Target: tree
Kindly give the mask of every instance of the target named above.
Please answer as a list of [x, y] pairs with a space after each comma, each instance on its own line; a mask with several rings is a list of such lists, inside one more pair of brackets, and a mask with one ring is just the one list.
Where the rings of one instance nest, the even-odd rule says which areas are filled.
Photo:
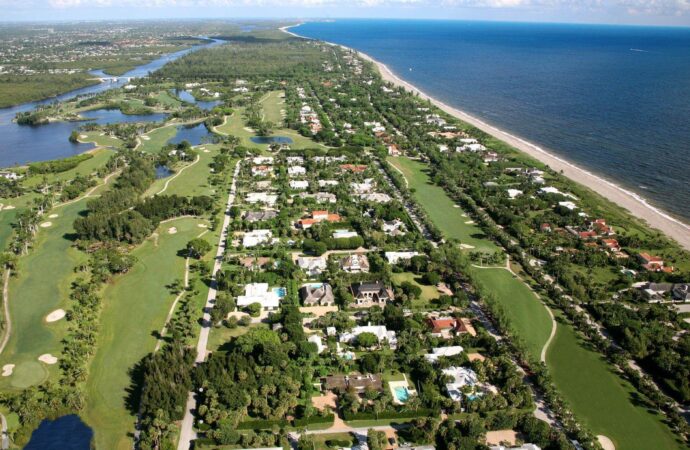
[[386, 434], [382, 431], [378, 431], [373, 429], [369, 429], [367, 435], [367, 443], [370, 450], [384, 450], [387, 446]]
[[364, 348], [369, 348], [373, 347], [378, 344], [378, 337], [374, 333], [368, 332], [363, 332], [357, 336], [356, 341], [357, 345]]
[[201, 238], [195, 238], [187, 243], [186, 250], [187, 248], [187, 255], [190, 257], [200, 259], [207, 253], [211, 250], [211, 245], [205, 240]]

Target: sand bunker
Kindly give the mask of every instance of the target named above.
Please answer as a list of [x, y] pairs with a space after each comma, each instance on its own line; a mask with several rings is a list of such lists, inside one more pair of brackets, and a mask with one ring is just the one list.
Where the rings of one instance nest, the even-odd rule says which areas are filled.
[[171, 227], [168, 229], [168, 233], [170, 234], [174, 234], [177, 233], [177, 228], [175, 227]]
[[48, 216], [49, 218], [53, 219], [59, 217], [59, 215], [57, 214], [52, 214]]
[[46, 228], [52, 226], [52, 222], [48, 221], [44, 222], [39, 225], [43, 228]]
[[460, 243], [460, 248], [465, 249], [474, 249], [475, 247], [471, 245], [467, 244]]
[[12, 375], [15, 365], [13, 364], [7, 364], [2, 367], [2, 376], [5, 377]]
[[38, 360], [46, 364], [51, 365], [57, 363], [58, 359], [58, 358], [48, 353], [42, 355], [38, 357]]
[[84, 134], [80, 134], [79, 137], [80, 139], [84, 139], [88, 138], [88, 136]]
[[603, 448], [605, 450], [615, 450], [615, 446], [611, 440], [611, 439], [606, 436], [602, 435], [597, 435], [597, 438], [600, 444]]
[[470, 225], [474, 224], [475, 222], [472, 220], [468, 220], [470, 221], [466, 221], [463, 223]]
[[210, 150], [206, 149], [204, 149], [203, 152], [206, 153], [210, 153]]
[[8, 205], [3, 208], [5, 210], [11, 210], [15, 209], [15, 206], [11, 205]]
[[150, 137], [148, 136], [144, 136], [146, 135], [142, 136], [141, 137], [142, 140], [146, 140], [146, 141], [150, 140]]
[[200, 228], [208, 228], [208, 225], [201, 223], [196, 225]]
[[53, 322], [57, 321], [65, 317], [66, 313], [65, 310], [61, 309], [57, 309], [46, 316], [46, 322], [50, 323]]

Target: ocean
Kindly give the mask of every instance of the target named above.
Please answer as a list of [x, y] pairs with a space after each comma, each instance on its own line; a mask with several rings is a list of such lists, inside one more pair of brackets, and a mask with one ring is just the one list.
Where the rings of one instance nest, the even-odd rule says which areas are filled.
[[535, 144], [640, 195], [652, 204], [690, 224], [690, 28], [450, 21], [337, 20], [325, 22], [309, 22], [290, 30], [300, 35], [341, 44], [364, 52], [385, 64], [399, 76], [435, 98]]

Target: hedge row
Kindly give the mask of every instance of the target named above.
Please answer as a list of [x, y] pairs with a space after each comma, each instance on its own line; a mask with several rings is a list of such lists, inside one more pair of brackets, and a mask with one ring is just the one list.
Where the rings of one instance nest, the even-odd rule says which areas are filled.
[[372, 412], [363, 412], [351, 413], [344, 410], [343, 414], [344, 421], [367, 420], [392, 419], [403, 419], [421, 417], [427, 417], [437, 415], [435, 410], [421, 408], [415, 411], [383, 411], [377, 415]]
[[279, 420], [264, 420], [258, 419], [241, 422], [237, 427], [238, 430], [259, 430], [270, 429], [277, 425], [281, 428], [284, 428], [289, 426], [298, 427], [304, 427], [313, 424], [331, 423], [334, 421], [334, 417], [333, 413], [325, 416], [316, 415], [304, 418], [296, 419], [289, 421], [283, 419]]

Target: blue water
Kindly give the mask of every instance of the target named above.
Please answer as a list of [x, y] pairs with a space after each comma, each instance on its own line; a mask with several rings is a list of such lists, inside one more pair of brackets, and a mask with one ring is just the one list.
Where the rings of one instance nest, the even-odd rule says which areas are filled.
[[200, 108], [204, 110], [210, 110], [223, 102], [221, 100], [205, 101], [197, 101], [193, 94], [186, 90], [180, 90], [174, 92], [177, 96], [177, 97], [186, 102], [191, 103], [196, 105]]
[[341, 44], [364, 51], [428, 94], [566, 158], [636, 192], [675, 215], [690, 221], [690, 58], [690, 28], [678, 28], [442, 21], [338, 20], [334, 22], [313, 22], [291, 29], [298, 34]]
[[287, 292], [285, 287], [279, 287], [277, 288], [273, 288], [273, 292], [275, 292], [278, 297], [282, 299], [283, 298], [286, 296]]
[[[151, 122], [164, 121], [168, 114], [163, 113], [159, 113], [136, 115], [130, 115], [124, 114], [118, 109], [97, 109], [83, 112], [79, 114], [87, 120], [81, 123], [78, 123], [77, 126], [81, 125], [84, 123], [90, 123], [94, 122], [100, 124], [121, 123], [144, 122]], [[54, 124], [50, 124], [48, 125], [43, 125], [41, 126], [49, 127]]]
[[175, 136], [168, 141], [168, 143], [177, 144], [187, 140], [190, 144], [196, 146], [208, 142], [213, 139], [213, 134], [208, 132], [208, 130], [203, 122], [195, 125], [183, 125], [177, 126], [177, 132]]
[[161, 165], [157, 165], [155, 168], [156, 172], [156, 178], [159, 179], [166, 178], [174, 173], [171, 169], [166, 166]]
[[402, 403], [404, 403], [409, 399], [409, 395], [408, 391], [406, 387], [399, 386], [394, 388], [395, 395], [398, 401]]
[[249, 139], [256, 144], [274, 144], [272, 143], [281, 144], [292, 144], [293, 140], [291, 138], [282, 136], [269, 136], [271, 137], [263, 136], [256, 136]]
[[29, 442], [24, 448], [24, 450], [90, 450], [90, 443], [93, 436], [93, 431], [76, 415], [67, 415], [59, 418], [53, 421], [46, 420], [42, 421], [38, 428], [34, 431]]
[[[68, 141], [70, 133], [84, 123], [74, 122], [70, 123], [60, 122], [35, 127], [27, 126], [20, 126], [12, 122], [17, 113], [33, 110], [36, 106], [53, 102], [57, 100], [64, 101], [81, 95], [85, 96], [126, 85], [131, 77], [142, 77], [158, 69], [168, 62], [172, 61], [190, 52], [222, 44], [225, 41], [215, 40], [207, 44], [200, 45], [181, 51], [166, 55], [147, 64], [138, 67], [118, 78], [118, 82], [106, 82], [69, 92], [56, 97], [39, 101], [26, 103], [12, 107], [0, 109], [0, 168], [29, 162], [60, 158], [80, 153], [93, 148], [92, 144], [75, 144]], [[95, 121], [110, 120], [105, 118], [120, 113], [112, 109], [105, 114], [102, 109], [98, 113], [103, 119]], [[128, 116], [124, 115], [116, 121], [131, 121], [136, 116]], [[92, 71], [94, 75], [100, 77], [110, 77], [99, 71]], [[137, 116], [149, 120], [153, 118], [160, 121], [154, 116]], [[83, 115], [96, 114], [95, 112], [90, 112]]]

